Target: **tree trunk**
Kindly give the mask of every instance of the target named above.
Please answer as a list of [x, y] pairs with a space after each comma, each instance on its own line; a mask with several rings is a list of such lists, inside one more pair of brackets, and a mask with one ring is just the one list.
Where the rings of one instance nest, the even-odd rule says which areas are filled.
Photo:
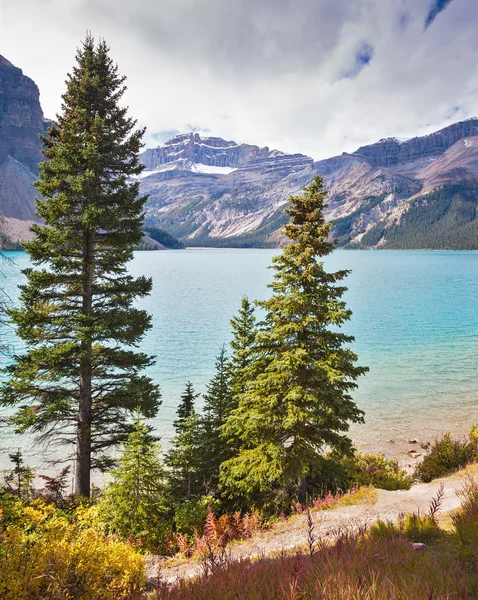
[[[75, 495], [90, 497], [91, 445], [92, 397], [92, 342], [91, 327], [89, 322], [81, 342], [80, 377], [80, 387], [78, 416], [75, 485]], [[84, 238], [83, 261], [82, 308], [82, 313], [87, 319], [91, 316], [92, 304], [92, 290], [94, 270], [94, 233], [86, 232]]]

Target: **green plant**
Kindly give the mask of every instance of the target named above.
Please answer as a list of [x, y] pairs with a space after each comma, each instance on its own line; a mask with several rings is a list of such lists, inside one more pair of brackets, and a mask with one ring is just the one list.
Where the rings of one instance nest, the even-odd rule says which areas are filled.
[[442, 438], [436, 439], [434, 443], [427, 448], [427, 453], [421, 463], [416, 467], [415, 474], [418, 479], [425, 482], [429, 482], [434, 479], [440, 477], [460, 468], [464, 467], [469, 463], [478, 459], [478, 443], [473, 429], [468, 439], [462, 440], [453, 439], [449, 433], [445, 434]]
[[24, 271], [27, 281], [21, 287], [20, 306], [8, 312], [26, 351], [6, 368], [10, 378], [2, 385], [0, 403], [18, 409], [9, 419], [18, 432], [29, 432], [68, 446], [76, 453], [75, 493], [90, 496], [91, 470], [104, 451], [123, 442], [131, 429], [130, 418], [138, 406], [146, 417], [154, 417], [159, 407], [159, 387], [142, 371], [154, 363], [154, 358], [135, 349], [152, 323], [149, 314], [136, 306], [136, 300], [148, 295], [152, 287], [151, 279], [131, 276], [127, 266], [141, 237], [146, 197], [140, 196], [138, 176], [144, 168], [138, 158], [143, 132], [128, 115], [122, 101], [126, 88], [104, 39], [97, 44], [89, 34], [77, 54], [76, 64], [67, 78], [61, 112], [43, 137], [44, 148], [37, 188], [42, 198], [37, 200], [37, 221], [32, 226], [33, 239], [24, 244], [32, 266]]
[[208, 512], [208, 507], [218, 508], [218, 501], [211, 496], [202, 496], [202, 497], [185, 500], [176, 503], [174, 507], [174, 522], [176, 531], [182, 534], [185, 534], [191, 538], [201, 535]]
[[459, 509], [452, 514], [452, 523], [456, 534], [458, 538], [461, 552], [468, 560], [472, 560], [478, 566], [478, 483], [470, 479], [459, 493], [461, 497], [461, 505]]
[[122, 539], [131, 540], [141, 548], [157, 551], [163, 545], [170, 530], [171, 522], [170, 511], [165, 498], [165, 471], [159, 455], [159, 446], [151, 440], [149, 429], [140, 421], [139, 416], [134, 428], [124, 446], [118, 468], [112, 472], [112, 480], [107, 486], [98, 504], [98, 514], [100, 521], [104, 523], [108, 531], [119, 535]]
[[21, 451], [18, 449], [17, 451], [8, 455], [10, 460], [13, 464], [13, 468], [5, 474], [4, 478], [5, 488], [4, 488], [6, 492], [25, 498], [29, 498], [32, 493], [32, 483], [35, 477], [35, 473], [29, 466], [25, 465]]
[[274, 279], [270, 286], [272, 293], [270, 299], [256, 303], [266, 312], [255, 340], [258, 349], [247, 372], [250, 377], [243, 384], [244, 392], [239, 394], [238, 405], [227, 418], [222, 430], [223, 436], [238, 448], [238, 452], [222, 464], [220, 476], [223, 492], [229, 498], [268, 511], [290, 505], [290, 500], [298, 495], [301, 502], [307, 494], [307, 479], [314, 477], [322, 462], [322, 451], [326, 446], [348, 454], [353, 446], [347, 434], [350, 423], [363, 422], [363, 413], [355, 404], [351, 394], [357, 388], [356, 380], [369, 369], [356, 365], [358, 358], [349, 345], [354, 339], [340, 330], [341, 326], [350, 319], [351, 313], [342, 297], [346, 290], [343, 283], [348, 271], [327, 272], [322, 261], [335, 248], [329, 239], [332, 225], [325, 221], [326, 192], [321, 177], [316, 177], [304, 189], [303, 195], [290, 197], [286, 213], [291, 220], [283, 229], [290, 242], [281, 254], [273, 258]]
[[413, 477], [409, 476], [399, 465], [397, 460], [387, 458], [382, 454], [363, 454], [356, 452], [353, 457], [344, 459], [349, 478], [352, 483], [361, 486], [371, 485], [377, 488], [389, 490], [409, 489], [413, 482]]

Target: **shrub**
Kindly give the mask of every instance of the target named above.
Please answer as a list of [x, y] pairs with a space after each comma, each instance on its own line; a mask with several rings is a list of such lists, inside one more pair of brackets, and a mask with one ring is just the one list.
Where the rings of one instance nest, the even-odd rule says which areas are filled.
[[437, 478], [464, 467], [469, 463], [478, 459], [478, 441], [475, 429], [472, 429], [469, 438], [464, 440], [459, 440], [453, 439], [449, 433], [445, 434], [442, 438], [436, 440], [430, 447], [426, 447], [427, 453], [422, 462], [416, 467], [415, 474], [418, 479], [424, 482], [429, 482]]
[[[259, 515], [255, 513], [242, 515], [239, 511], [232, 513], [224, 513], [217, 518], [210, 504], [205, 507], [205, 514], [202, 520], [202, 526], [199, 531], [194, 527], [194, 536], [186, 535], [183, 530], [176, 533], [172, 540], [171, 549], [177, 549], [182, 553], [188, 556], [196, 552], [201, 556], [207, 551], [216, 551], [226, 547], [231, 541], [250, 538], [253, 534], [261, 528], [261, 521]], [[204, 497], [201, 502], [208, 499], [208, 497]]]
[[141, 598], [141, 589], [144, 583], [144, 560], [132, 547], [83, 524], [89, 520], [84, 518], [87, 511], [79, 510], [83, 517], [76, 520], [74, 512], [67, 518], [51, 504], [40, 500], [23, 507], [19, 501], [6, 505], [10, 524], [3, 522], [0, 537], [0, 599], [5, 600], [72, 600], [78, 598], [85, 600], [134, 600]]
[[306, 503], [296, 502], [291, 507], [291, 512], [300, 514], [310, 510], [326, 510], [335, 508], [341, 506], [347, 506], [365, 503], [374, 503], [376, 500], [376, 491], [374, 487], [370, 486], [365, 486], [360, 488], [358, 487], [353, 488], [345, 494], [338, 492], [334, 494], [330, 491], [324, 496], [319, 496]]
[[202, 533], [208, 513], [208, 508], [212, 507], [215, 511], [218, 506], [218, 501], [211, 496], [203, 496], [199, 498], [193, 498], [174, 505], [174, 523], [177, 531], [192, 538]]
[[397, 460], [385, 458], [383, 454], [363, 454], [356, 452], [352, 459], [347, 459], [346, 463], [349, 471], [349, 478], [355, 485], [362, 486], [373, 486], [377, 488], [388, 490], [410, 489], [414, 479], [408, 475], [399, 465]]

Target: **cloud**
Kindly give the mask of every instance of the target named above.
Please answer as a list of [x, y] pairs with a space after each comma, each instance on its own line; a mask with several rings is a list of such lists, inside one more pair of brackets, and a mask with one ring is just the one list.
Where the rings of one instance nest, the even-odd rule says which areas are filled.
[[438, 15], [441, 12], [446, 9], [446, 7], [450, 4], [452, 0], [433, 0], [433, 3], [428, 14], [427, 14], [425, 22], [425, 30], [431, 25]]
[[128, 78], [128, 91], [125, 97], [132, 115], [147, 127], [147, 143], [155, 146], [170, 132], [194, 130], [216, 136], [308, 154], [318, 159], [351, 150], [386, 136], [406, 137], [426, 133], [453, 120], [478, 115], [478, 37], [475, 33], [478, 19], [476, 0], [455, 0], [423, 35], [423, 25], [431, 13], [430, 0], [260, 0], [136, 0], [44, 0], [18, 0], [4, 3], [0, 28], [0, 52], [38, 83], [45, 114], [51, 117], [59, 110], [66, 72], [73, 66], [75, 50], [87, 29], [109, 41], [112, 55]]

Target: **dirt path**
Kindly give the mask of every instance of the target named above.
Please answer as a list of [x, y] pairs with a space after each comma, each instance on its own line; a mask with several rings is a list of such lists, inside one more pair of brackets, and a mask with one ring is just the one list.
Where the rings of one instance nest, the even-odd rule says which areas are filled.
[[[445, 514], [457, 508], [460, 503], [457, 493], [469, 477], [478, 475], [478, 468], [474, 467], [455, 475], [426, 484], [417, 484], [407, 491], [393, 491], [377, 490], [377, 502], [339, 507], [333, 509], [312, 512], [314, 523], [314, 531], [317, 538], [326, 539], [332, 536], [338, 531], [371, 524], [379, 519], [395, 521], [403, 513], [417, 512], [426, 513], [431, 500], [437, 493], [442, 482], [444, 486], [444, 495], [442, 500], [440, 514]], [[230, 555], [232, 559], [264, 556], [300, 547], [306, 543], [306, 515], [297, 515], [282, 523], [275, 525], [269, 530], [254, 535], [251, 539], [232, 545], [230, 549]], [[147, 562], [148, 578], [154, 578], [160, 571], [162, 580], [173, 583], [179, 579], [192, 577], [200, 572], [200, 565], [192, 560], [161, 566], [160, 558], [150, 556]]]

